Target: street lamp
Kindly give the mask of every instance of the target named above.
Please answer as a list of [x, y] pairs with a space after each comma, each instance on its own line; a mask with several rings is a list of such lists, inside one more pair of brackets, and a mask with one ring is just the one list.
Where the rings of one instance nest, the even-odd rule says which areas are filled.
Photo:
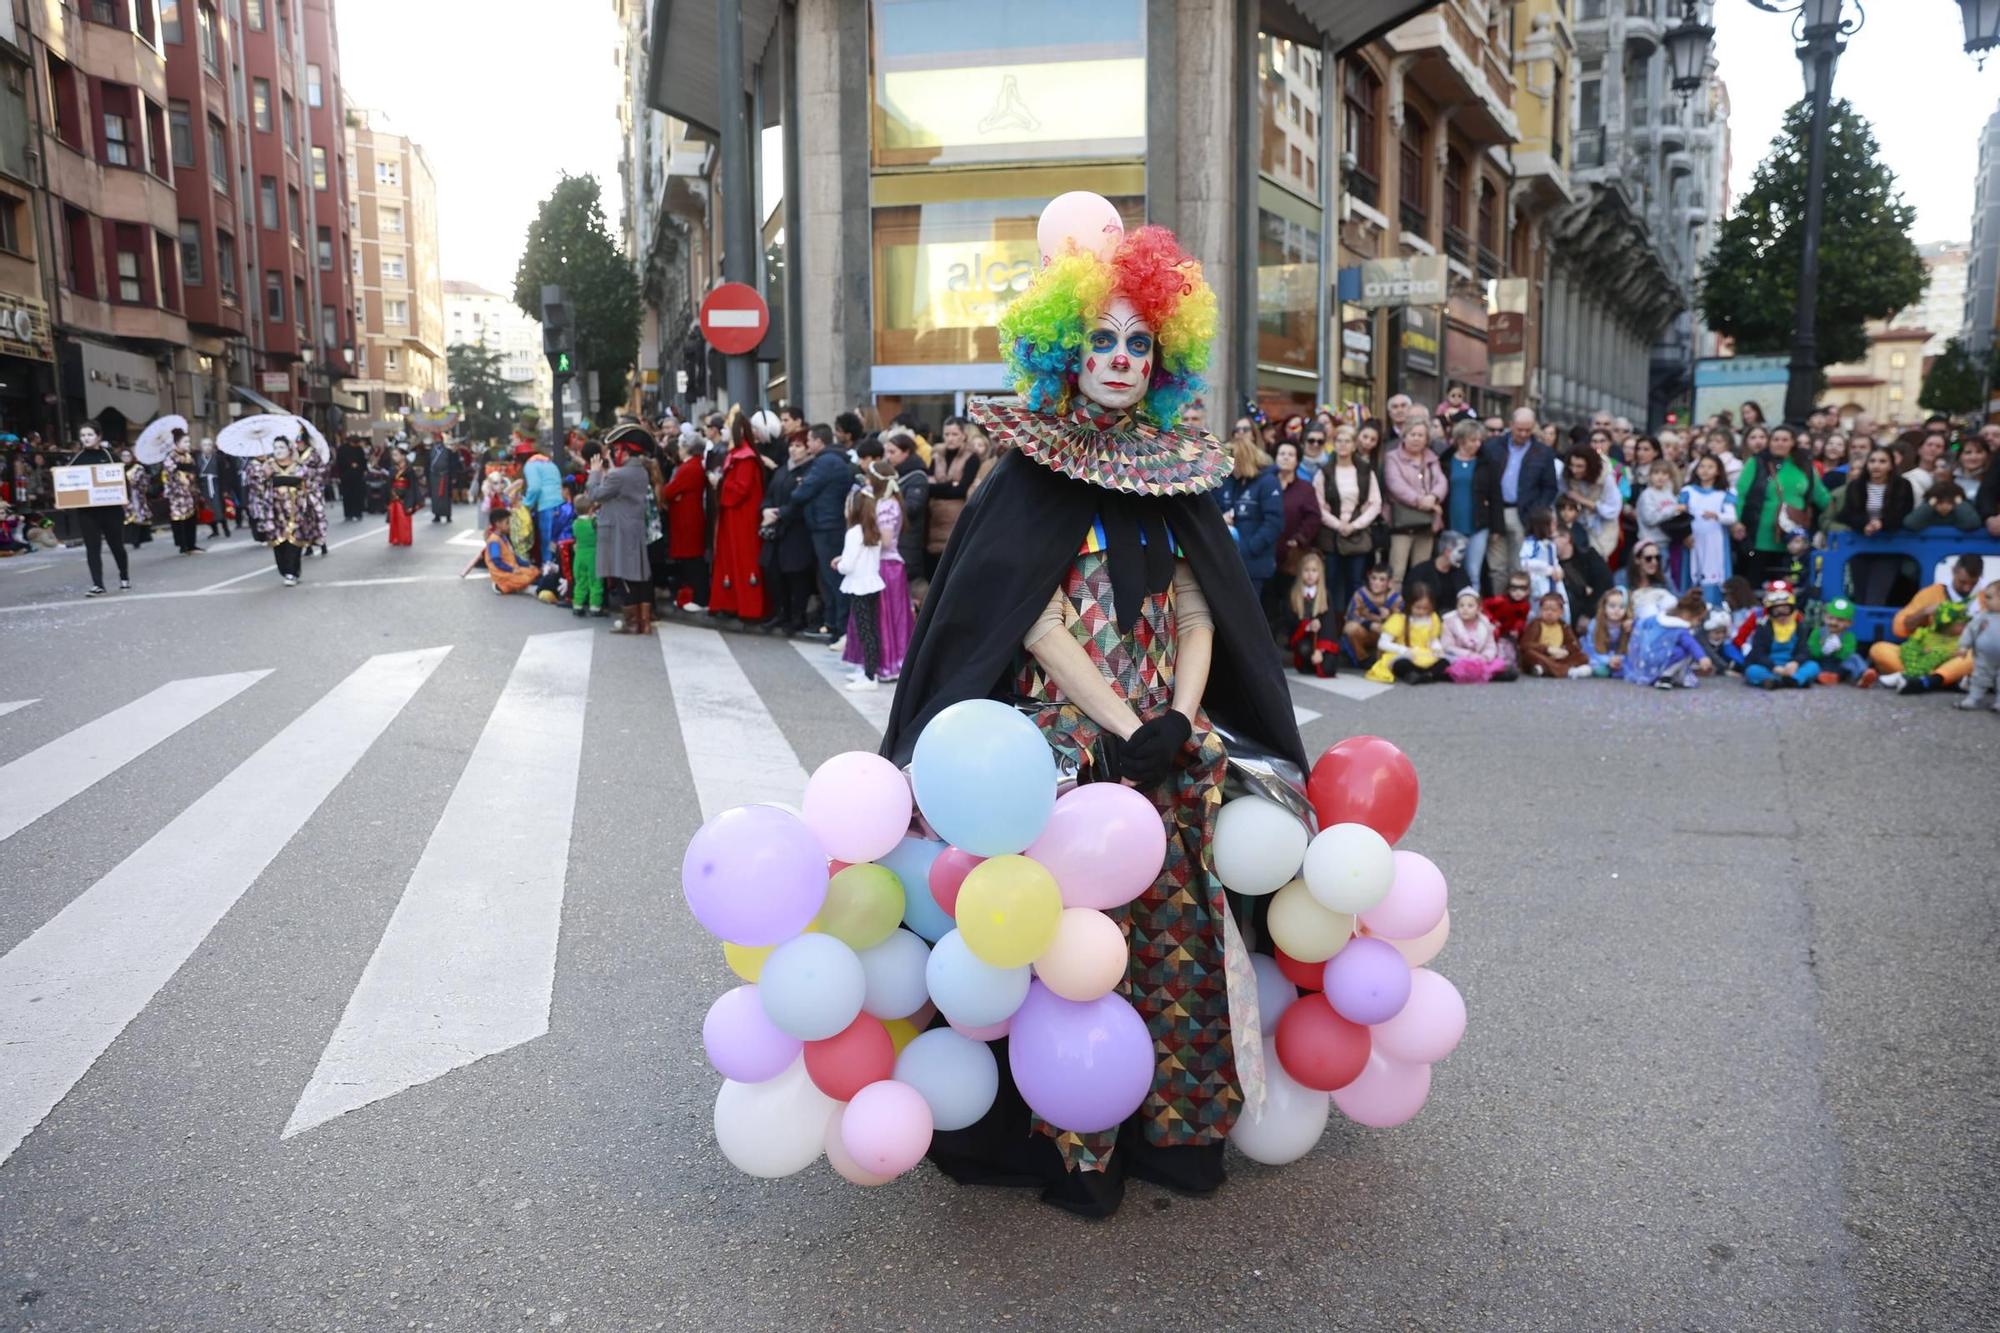
[[1707, 63], [1715, 31], [1713, 26], [1701, 21], [1698, 0], [1683, 0], [1683, 15], [1680, 23], [1665, 33], [1663, 40], [1672, 76], [1672, 89], [1679, 93], [1684, 104], [1703, 85]]
[[2000, 45], [2000, 0], [1959, 0], [1965, 35], [1964, 50], [1973, 56], [1982, 70], [1986, 52]]

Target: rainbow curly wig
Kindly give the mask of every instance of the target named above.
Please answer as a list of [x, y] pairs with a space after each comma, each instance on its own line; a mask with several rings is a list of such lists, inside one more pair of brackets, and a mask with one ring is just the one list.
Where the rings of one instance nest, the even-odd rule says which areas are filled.
[[1050, 261], [1001, 317], [997, 330], [1011, 380], [1032, 411], [1063, 413], [1070, 408], [1085, 339], [1095, 319], [1117, 295], [1129, 300], [1155, 332], [1158, 349], [1148, 390], [1137, 411], [1165, 430], [1175, 428], [1186, 405], [1200, 394], [1217, 324], [1217, 303], [1198, 262], [1182, 250], [1171, 230], [1148, 225], [1126, 235], [1108, 262], [1072, 247]]

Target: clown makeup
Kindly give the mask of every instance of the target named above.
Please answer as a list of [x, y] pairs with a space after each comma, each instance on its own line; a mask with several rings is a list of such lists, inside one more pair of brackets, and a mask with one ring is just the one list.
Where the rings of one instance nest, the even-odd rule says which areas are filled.
[[1148, 392], [1155, 355], [1154, 332], [1127, 298], [1114, 298], [1086, 336], [1078, 382], [1082, 396], [1103, 407], [1120, 411], [1134, 408]]

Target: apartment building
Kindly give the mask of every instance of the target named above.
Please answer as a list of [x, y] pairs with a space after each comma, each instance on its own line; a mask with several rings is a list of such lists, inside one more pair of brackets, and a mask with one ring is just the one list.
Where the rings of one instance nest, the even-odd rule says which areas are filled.
[[443, 406], [447, 387], [442, 281], [439, 268], [435, 180], [420, 147], [396, 131], [382, 112], [354, 108], [350, 101], [346, 121], [349, 216], [353, 241], [350, 262], [358, 343], [352, 390], [366, 400], [371, 432], [382, 437], [404, 428], [403, 414], [417, 408]]

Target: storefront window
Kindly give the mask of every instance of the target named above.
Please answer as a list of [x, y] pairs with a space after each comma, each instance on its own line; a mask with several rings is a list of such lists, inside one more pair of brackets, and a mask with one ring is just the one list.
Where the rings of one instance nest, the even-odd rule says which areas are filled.
[[1318, 352], [1317, 332], [1320, 234], [1317, 225], [1264, 208], [1259, 208], [1258, 305], [1259, 332], [1258, 359], [1261, 364], [1298, 370], [1316, 376]]
[[1067, 0], [985, 0], [973, 22], [959, 0], [873, 0], [873, 161], [879, 167], [929, 166], [1140, 155], [1145, 151], [1145, 7], [1142, 0], [1099, 0], [1083, 6]]
[[1320, 52], [1285, 39], [1261, 35], [1260, 62], [1261, 141], [1260, 170], [1266, 178], [1313, 202], [1319, 198], [1319, 162], [1321, 126]]
[[1372, 311], [1351, 303], [1344, 303], [1341, 308], [1341, 335], [1339, 400], [1342, 405], [1359, 405], [1364, 416], [1373, 414], [1374, 345], [1375, 321]]
[[[993, 363], [1001, 360], [994, 325], [1006, 305], [1028, 287], [1040, 263], [1035, 228], [1048, 194], [1021, 197], [927, 202], [879, 208], [874, 212], [875, 362], [884, 365]], [[1128, 195], [1111, 197], [1130, 228], [1143, 222], [1143, 197]]]

